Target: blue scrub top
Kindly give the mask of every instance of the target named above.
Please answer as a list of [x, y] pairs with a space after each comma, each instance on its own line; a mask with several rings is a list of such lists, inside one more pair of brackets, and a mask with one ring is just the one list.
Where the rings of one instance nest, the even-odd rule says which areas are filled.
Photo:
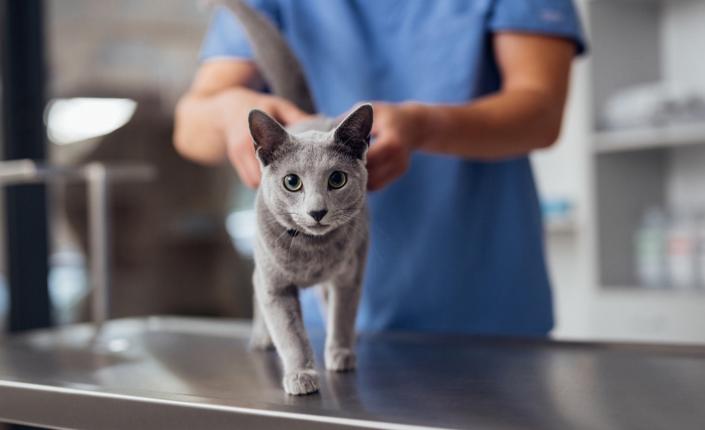
[[[415, 153], [406, 174], [386, 188], [370, 195], [371, 242], [364, 287], [357, 324], [360, 331], [394, 330], [542, 336], [553, 328], [552, 300], [544, 255], [543, 230], [538, 197], [528, 156], [493, 162], [486, 162], [449, 156]], [[251, 0], [252, 4], [278, 24], [303, 65], [319, 110], [326, 115], [337, 116], [361, 101], [395, 101], [414, 100], [432, 103], [464, 103], [499, 90], [501, 81], [491, 42], [493, 32], [514, 31], [563, 37], [575, 41], [579, 53], [583, 48], [580, 26], [571, 0], [414, 0]], [[236, 19], [222, 8], [215, 14], [202, 48], [202, 60], [224, 57], [252, 58], [251, 50]], [[321, 325], [320, 307], [309, 289], [301, 295], [307, 326]]]

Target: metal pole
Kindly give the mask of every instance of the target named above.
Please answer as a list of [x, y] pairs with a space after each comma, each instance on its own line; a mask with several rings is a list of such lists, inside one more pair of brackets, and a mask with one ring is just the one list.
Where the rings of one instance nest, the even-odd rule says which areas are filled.
[[86, 167], [86, 178], [88, 182], [89, 228], [90, 250], [90, 275], [92, 290], [92, 316], [97, 333], [109, 317], [111, 281], [110, 265], [111, 251], [110, 223], [109, 214], [109, 190], [108, 175], [105, 165], [98, 163], [92, 163]]
[[110, 189], [112, 182], [152, 180], [157, 174], [152, 166], [141, 164], [130, 164], [109, 167], [101, 163], [92, 163], [80, 168], [68, 168], [43, 165], [31, 160], [16, 160], [12, 161], [0, 161], [0, 187], [7, 187], [48, 182], [86, 180], [87, 190], [89, 237], [90, 284], [92, 289], [92, 315], [96, 329], [96, 341], [103, 325], [110, 318], [111, 268], [111, 246]]
[[[45, 77], [43, 11], [41, 0], [5, 0], [0, 2], [2, 21], [0, 25], [2, 44], [2, 103], [4, 140], [3, 160], [22, 159], [43, 160], [45, 156], [45, 128], [43, 120], [43, 112], [45, 103], [44, 90]], [[45, 186], [40, 184], [11, 187], [6, 190], [7, 265], [10, 295], [10, 307], [9, 326], [10, 332], [50, 326], [50, 304], [47, 285], [48, 269], [48, 234]]]

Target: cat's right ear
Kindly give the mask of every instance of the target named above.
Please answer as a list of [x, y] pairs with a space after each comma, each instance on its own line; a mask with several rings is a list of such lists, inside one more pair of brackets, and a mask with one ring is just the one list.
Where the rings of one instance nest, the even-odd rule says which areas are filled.
[[342, 152], [349, 154], [358, 159], [364, 160], [366, 152], [369, 146], [370, 136], [373, 120], [373, 107], [369, 104], [363, 104], [358, 107], [343, 120], [334, 132], [335, 140]]
[[261, 162], [265, 166], [271, 163], [274, 159], [277, 148], [289, 139], [289, 135], [282, 125], [261, 110], [253, 109], [248, 116], [249, 129], [255, 145], [256, 153]]

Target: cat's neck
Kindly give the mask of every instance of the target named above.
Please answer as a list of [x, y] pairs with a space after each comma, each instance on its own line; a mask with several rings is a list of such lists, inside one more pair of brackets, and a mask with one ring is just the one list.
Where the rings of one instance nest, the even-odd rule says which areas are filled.
[[316, 238], [323, 237], [334, 232], [335, 230], [330, 231], [323, 235], [312, 235], [305, 233], [302, 231], [298, 229], [291, 229], [284, 226], [280, 225], [286, 232], [290, 237], [298, 237], [314, 239]]

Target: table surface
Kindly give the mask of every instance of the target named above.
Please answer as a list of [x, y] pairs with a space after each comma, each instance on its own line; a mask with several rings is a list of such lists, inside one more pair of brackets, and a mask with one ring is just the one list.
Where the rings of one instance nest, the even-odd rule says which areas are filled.
[[[705, 429], [705, 348], [701, 347], [534, 341], [453, 336], [390, 334], [360, 337], [358, 344], [358, 371], [341, 374], [322, 371], [320, 394], [300, 397], [287, 396], [280, 388], [281, 371], [276, 354], [247, 351], [248, 324], [236, 321], [158, 317], [111, 321], [96, 342], [91, 325], [71, 326], [8, 338], [0, 343], [0, 420], [59, 428], [111, 429], [264, 428], [310, 429], [332, 428], [577, 429]], [[320, 364], [322, 336], [312, 336]]]

